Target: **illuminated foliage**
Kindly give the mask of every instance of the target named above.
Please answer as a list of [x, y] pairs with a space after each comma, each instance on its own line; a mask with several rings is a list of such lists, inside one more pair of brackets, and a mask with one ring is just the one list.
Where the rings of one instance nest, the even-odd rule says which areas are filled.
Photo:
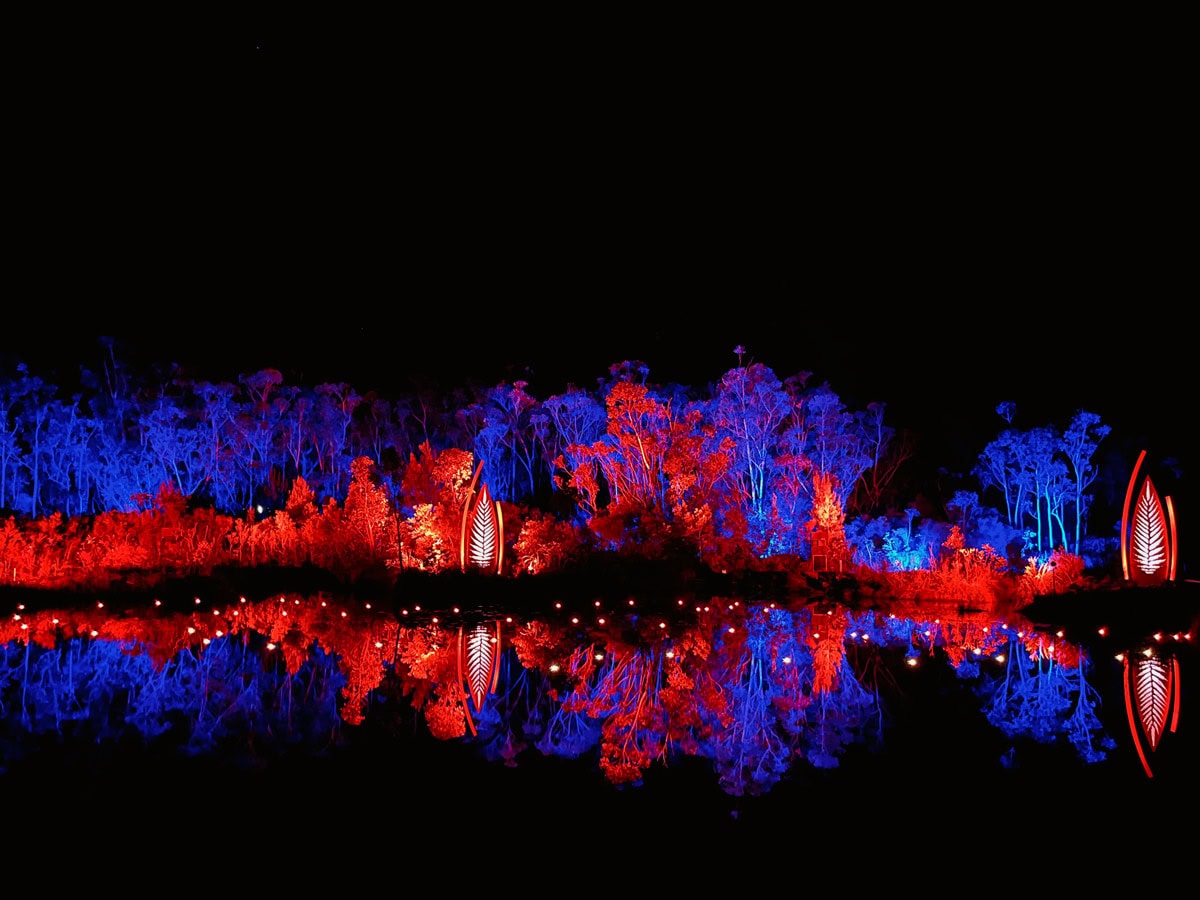
[[[1045, 742], [1065, 733], [1086, 758], [1102, 753], [1105, 739], [1094, 713], [1094, 693], [1082, 676], [1086, 661], [1075, 646], [1016, 629], [979, 613], [963, 614], [953, 602], [937, 608], [926, 602], [895, 606], [897, 613], [936, 613], [936, 619], [883, 618], [830, 603], [787, 609], [738, 605], [698, 615], [693, 624], [676, 621], [667, 639], [655, 623], [633, 643], [621, 639], [652, 617], [630, 617], [622, 627], [605, 630], [605, 644], [580, 642], [576, 627], [535, 618], [508, 631], [518, 668], [505, 665], [495, 693], [475, 718], [480, 753], [515, 766], [524, 747], [573, 758], [595, 749], [602, 772], [615, 784], [639, 784], [650, 767], [684, 754], [709, 759], [723, 789], [732, 794], [765, 793], [802, 760], [815, 767], [835, 767], [848, 744], [877, 738], [884, 712], [879, 698], [850, 666], [849, 642], [887, 646], [917, 640], [922, 646], [943, 648], [952, 666], [976, 680], [996, 726]], [[371, 714], [370, 699], [391, 669], [432, 737], [442, 740], [469, 739], [452, 633], [433, 622], [401, 628], [392, 617], [296, 594], [280, 594], [264, 600], [138, 616], [102, 610], [40, 610], [0, 622], [0, 641], [9, 645], [0, 659], [0, 702], [11, 711], [27, 708], [19, 693], [42, 698], [35, 722], [70, 712], [101, 723], [122, 682], [69, 694], [54, 687], [48, 668], [32, 685], [20, 645], [54, 651], [72, 638], [118, 645], [152, 663], [139, 697], [156, 684], [180, 693], [178, 702], [197, 703], [203, 698], [169, 681], [178, 672], [190, 680], [236, 645], [248, 680], [213, 688], [242, 706], [223, 723], [198, 710], [188, 740], [194, 752], [213, 752], [233, 737], [241, 717], [267, 705], [302, 701], [297, 692], [316, 689], [336, 694], [338, 715], [347, 726], [363, 725]], [[1005, 652], [1020, 657], [1001, 682], [985, 679], [968, 662]], [[318, 646], [338, 667], [319, 687], [301, 688], [299, 682], [312, 676]], [[137, 727], [147, 734], [163, 728], [163, 719], [141, 702]], [[256, 672], [270, 673], [275, 697], [253, 693], [266, 685]], [[275, 722], [276, 740], [284, 740], [287, 723]]]
[[352, 477], [344, 508], [348, 531], [353, 543], [350, 552], [362, 559], [371, 561], [393, 559], [398, 555], [396, 520], [392, 500], [379, 478], [372, 460], [367, 457], [359, 457], [354, 462], [351, 469]]
[[422, 455], [412, 457], [402, 482], [402, 493], [410, 514], [401, 518], [397, 526], [399, 534], [400, 568], [436, 572], [459, 566], [463, 503], [468, 499], [473, 470], [471, 454], [453, 450], [437, 453], [426, 443], [421, 447]]
[[585, 546], [585, 537], [575, 525], [535, 510], [525, 518], [514, 546], [518, 571], [529, 574], [549, 573], [562, 570], [582, 553]]
[[[78, 508], [120, 495], [122, 504], [86, 517], [54, 514], [0, 521], [0, 569], [7, 583], [25, 586], [148, 587], [227, 566], [314, 566], [345, 584], [402, 570], [434, 575], [458, 566], [464, 507], [481, 460], [504, 469], [494, 482], [514, 498], [548, 481], [538, 466], [556, 467], [556, 514], [510, 504], [502, 519], [514, 525], [514, 577], [553, 575], [608, 553], [672, 560], [693, 555], [723, 574], [776, 575], [790, 588], [814, 582], [801, 550], [820, 551], [830, 569], [851, 559], [846, 535], [880, 539], [883, 561], [871, 589], [916, 605], [897, 635], [922, 656], [940, 651], [962, 677], [978, 677], [982, 660], [1004, 647], [1008, 634], [960, 615], [927, 615], [940, 601], [990, 610], [1075, 586], [1086, 577], [1083, 559], [1061, 548], [1088, 510], [1083, 491], [1096, 475], [1088, 460], [1104, 430], [1082, 413], [1066, 446], [1052, 429], [1007, 435], [981, 458], [1017, 522], [1039, 525], [1034, 541], [1064, 540], [1045, 564], [1032, 559], [1020, 577], [992, 544], [967, 538], [987, 516], [974, 492], [956, 494], [956, 524], [947, 531], [915, 532], [916, 508], [906, 508], [907, 529], [847, 530], [846, 505], [884, 495], [889, 440], [880, 406], [850, 414], [827, 386], [809, 392], [757, 365], [730, 372], [715, 401], [689, 403], [679, 390], [647, 386], [644, 365], [615, 366], [602, 406], [576, 391], [540, 406], [522, 383], [492, 392], [458, 419], [472, 450], [397, 439], [386, 475], [378, 466], [389, 410], [372, 405], [371, 443], [354, 419], [360, 400], [347, 385], [323, 385], [313, 396], [285, 386], [272, 369], [242, 380], [240, 389], [194, 386], [206, 409], [196, 420], [182, 395], [135, 419], [139, 434], [178, 475], [170, 478], [144, 458], [118, 479], [47, 465], [40, 480], [1, 489], [29, 509], [46, 509], [60, 475], [91, 486], [68, 502]], [[798, 761], [828, 768], [880, 718], [879, 699], [853, 669], [847, 634], [856, 625], [844, 608], [815, 621], [810, 610], [738, 606], [665, 627], [655, 615], [638, 614], [601, 632], [536, 620], [508, 632], [520, 668], [477, 713], [479, 745], [511, 765], [526, 746], [567, 757], [596, 749], [605, 775], [616, 784], [638, 784], [649, 768], [679, 754], [707, 756], [730, 794], [765, 792]], [[337, 659], [339, 712], [345, 725], [362, 725], [389, 670], [435, 738], [466, 738], [469, 725], [447, 633], [430, 623], [406, 629], [288, 595], [244, 605], [141, 617], [100, 610], [29, 614], [0, 624], [0, 637], [24, 650], [59, 650], [70, 640], [113, 642], [150, 662], [164, 693], [192, 687], [187, 678], [218, 677], [215, 688], [230, 721], [294, 694], [292, 680], [315, 672], [316, 646]], [[987, 699], [1001, 727], [1048, 741], [1066, 725], [1082, 755], [1095, 754], [1097, 727], [1080, 651], [1066, 643], [1032, 646], [1026, 637], [1026, 657]], [[52, 714], [90, 718], [106, 700], [98, 683], [85, 699], [70, 695], [55, 664], [87, 662], [74, 646], [56, 663], [47, 655], [32, 694], [45, 704], [30, 716], [42, 728]], [[133, 452], [100, 422], [72, 421], [70, 404], [44, 405], [56, 439], [65, 448], [89, 434], [112, 460]], [[222, 724], [196, 715], [195, 747], [219, 744]], [[243, 507], [235, 519], [202, 504], [201, 490]], [[29, 689], [29, 675], [7, 662], [5, 690]], [[895, 571], [900, 552], [921, 558], [912, 572]], [[274, 700], [258, 689], [252, 658], [272, 685]], [[148, 734], [158, 727], [149, 703], [138, 712]], [[33, 415], [35, 390], [11, 407]], [[1141, 525], [1159, 538], [1165, 524], [1154, 517]], [[164, 668], [186, 673], [168, 689]], [[874, 634], [890, 637], [889, 625], [874, 623]], [[403, 466], [398, 448], [417, 446]]]
[[1029, 602], [1039, 596], [1053, 594], [1059, 594], [1085, 583], [1085, 567], [1083, 558], [1059, 548], [1052, 553], [1049, 559], [1044, 562], [1039, 561], [1037, 557], [1030, 557], [1017, 585], [1018, 596], [1025, 602]]

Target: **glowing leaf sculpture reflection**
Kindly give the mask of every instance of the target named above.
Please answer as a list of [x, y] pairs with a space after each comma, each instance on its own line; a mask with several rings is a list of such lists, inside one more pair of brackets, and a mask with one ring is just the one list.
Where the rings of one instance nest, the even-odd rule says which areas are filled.
[[1168, 727], [1168, 714], [1172, 714], [1168, 730], [1174, 732], [1178, 726], [1180, 689], [1178, 660], [1173, 658], [1168, 660], [1152, 654], [1137, 657], [1131, 662], [1127, 655], [1125, 659], [1125, 701], [1131, 732], [1146, 774], [1153, 777], [1147, 753], [1155, 751]]
[[458, 638], [458, 668], [460, 681], [464, 686], [464, 702], [467, 722], [473, 734], [477, 734], [471, 709], [477, 714], [482, 711], [487, 696], [495, 690], [498, 681], [501, 637], [500, 625], [497, 621], [493, 629], [479, 623], [467, 631], [460, 626]]

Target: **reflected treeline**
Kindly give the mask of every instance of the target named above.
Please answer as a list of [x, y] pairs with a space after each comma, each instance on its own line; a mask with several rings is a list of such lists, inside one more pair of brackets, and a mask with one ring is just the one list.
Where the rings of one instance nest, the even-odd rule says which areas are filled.
[[649, 769], [686, 755], [706, 759], [724, 791], [735, 796], [765, 793], [797, 767], [835, 768], [851, 744], [881, 747], [896, 713], [887, 699], [904, 668], [950, 665], [988, 722], [1006, 735], [1042, 742], [1068, 741], [1085, 762], [1100, 761], [1114, 744], [1099, 717], [1086, 654], [1067, 641], [1040, 632], [1018, 614], [961, 609], [953, 604], [898, 603], [861, 610], [831, 599], [791, 606], [717, 598], [685, 608], [646, 610], [632, 597], [622, 607], [549, 605], [543, 613], [516, 617], [490, 611], [393, 607], [330, 594], [283, 593], [261, 600], [155, 602], [149, 609], [120, 610], [120, 596], [85, 607], [15, 609], [0, 627], [3, 760], [17, 760], [49, 739], [115, 746], [137, 743], [185, 755], [220, 754], [223, 759], [254, 762], [281, 752], [321, 753], [335, 748], [368, 720], [403, 714], [437, 740], [471, 742], [488, 759], [516, 766], [526, 753], [591, 760], [614, 785], [639, 784]]

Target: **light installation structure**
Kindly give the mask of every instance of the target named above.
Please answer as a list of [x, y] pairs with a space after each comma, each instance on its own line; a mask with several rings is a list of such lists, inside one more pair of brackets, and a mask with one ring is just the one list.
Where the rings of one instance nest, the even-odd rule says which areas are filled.
[[[1124, 579], [1140, 587], [1158, 587], [1175, 580], [1177, 568], [1177, 529], [1171, 496], [1161, 499], [1151, 479], [1147, 474], [1138, 485], [1138, 475], [1147, 452], [1142, 450], [1134, 467], [1127, 490], [1123, 511], [1121, 538], [1121, 556]], [[1130, 653], [1123, 656], [1123, 677], [1126, 711], [1134, 743], [1144, 770], [1149, 778], [1154, 776], [1148, 758], [1158, 747], [1165, 732], [1176, 732], [1179, 720], [1180, 700], [1180, 671], [1178, 659], [1172, 655], [1165, 658], [1150, 648], [1130, 660]]]
[[[480, 463], [472, 480], [464, 506], [460, 542], [461, 570], [495, 574], [503, 570], [503, 521], [500, 504], [492, 500], [486, 482], [481, 482], [482, 463]], [[482, 710], [487, 697], [495, 690], [498, 683], [501, 641], [501, 623], [497, 620], [492, 626], [477, 624], [468, 629], [460, 625], [458, 637], [457, 660], [459, 682], [463, 685], [463, 700], [467, 724], [473, 735], [477, 734], [472, 708], [477, 716]]]

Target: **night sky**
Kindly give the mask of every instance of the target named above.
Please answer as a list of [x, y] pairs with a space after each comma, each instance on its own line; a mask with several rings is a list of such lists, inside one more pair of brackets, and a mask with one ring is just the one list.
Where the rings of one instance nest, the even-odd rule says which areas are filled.
[[1018, 404], [1018, 427], [1065, 426], [1077, 408], [1096, 412], [1131, 442], [1182, 457], [1191, 427], [1186, 399], [1196, 389], [1186, 307], [1193, 290], [1177, 211], [1188, 208], [1176, 54], [1161, 43], [1114, 56], [1074, 26], [1070, 43], [990, 24], [987, 36], [953, 43], [911, 21], [908, 44], [891, 27], [819, 28], [798, 44], [769, 21], [640, 20], [637, 29], [599, 18], [547, 37], [545, 23], [436, 21], [419, 13], [378, 24], [279, 14], [267, 8], [236, 21], [202, 21], [157, 42], [105, 22], [39, 46], [13, 113], [9, 315], [0, 330], [0, 355], [73, 372], [101, 335], [115, 336], [146, 362], [178, 362], [208, 381], [274, 366], [295, 384], [339, 381], [388, 394], [425, 375], [447, 384], [528, 380], [537, 398], [597, 382], [615, 361], [643, 360], [653, 381], [705, 385], [736, 364], [736, 345], [783, 377], [810, 370], [854, 409], [884, 401], [890, 422], [971, 459], [1005, 424], [992, 411], [1001, 400]]

